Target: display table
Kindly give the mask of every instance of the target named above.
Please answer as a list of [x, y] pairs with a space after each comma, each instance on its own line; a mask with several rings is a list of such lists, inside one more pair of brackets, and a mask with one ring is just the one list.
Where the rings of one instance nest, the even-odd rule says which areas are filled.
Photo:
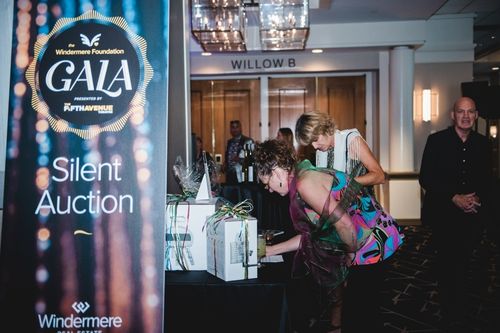
[[204, 271], [179, 271], [165, 272], [166, 278], [165, 303], [165, 319], [164, 328], [166, 333], [214, 332], [267, 332], [271, 333], [290, 332], [290, 322], [287, 295], [287, 284], [290, 279], [289, 265], [282, 263], [272, 263], [260, 268], [256, 279], [226, 282]]

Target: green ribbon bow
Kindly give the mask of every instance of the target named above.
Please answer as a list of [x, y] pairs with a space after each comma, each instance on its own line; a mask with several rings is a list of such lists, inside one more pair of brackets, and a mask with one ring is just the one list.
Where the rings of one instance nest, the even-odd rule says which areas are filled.
[[[245, 200], [235, 205], [229, 202], [226, 202], [217, 209], [214, 214], [207, 218], [206, 222], [203, 228], [208, 225], [213, 225], [213, 231], [216, 232], [219, 222], [224, 221], [226, 219], [233, 218], [238, 219], [244, 221], [243, 227], [241, 231], [244, 235], [244, 245], [245, 249], [244, 254], [244, 260], [243, 264], [244, 270], [244, 278], [248, 280], [248, 272], [249, 250], [248, 227], [248, 218], [250, 217], [250, 213], [253, 209], [253, 204], [249, 199], [245, 199]], [[215, 264], [215, 275], [217, 275], [217, 264]], [[216, 258], [216, 254], [214, 252], [214, 258]]]
[[235, 205], [227, 201], [218, 208], [211, 216], [207, 218], [206, 222], [203, 228], [210, 224], [214, 224], [214, 228], [217, 226], [218, 222], [230, 218], [234, 218], [244, 220], [248, 219], [250, 217], [250, 213], [253, 209], [253, 205], [250, 199], [246, 199], [242, 201]]

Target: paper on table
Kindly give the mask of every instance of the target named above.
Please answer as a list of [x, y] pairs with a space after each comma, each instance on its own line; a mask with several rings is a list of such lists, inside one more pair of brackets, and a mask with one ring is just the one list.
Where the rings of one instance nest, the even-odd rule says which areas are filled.
[[261, 263], [277, 263], [284, 262], [283, 257], [282, 255], [273, 255], [275, 256], [270, 256], [262, 258], [260, 260]]

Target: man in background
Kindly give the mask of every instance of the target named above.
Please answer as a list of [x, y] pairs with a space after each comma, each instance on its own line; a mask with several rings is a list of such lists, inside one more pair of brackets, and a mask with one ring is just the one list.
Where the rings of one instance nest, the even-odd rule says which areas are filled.
[[434, 246], [437, 251], [437, 268], [438, 292], [446, 331], [460, 332], [467, 327], [465, 321], [468, 303], [466, 297], [467, 293], [465, 289], [466, 275], [472, 252], [480, 239], [486, 219], [491, 169], [488, 139], [472, 129], [478, 117], [475, 102], [467, 97], [461, 97], [455, 102], [451, 115], [453, 126], [428, 136], [421, 164], [419, 181], [425, 192], [422, 214], [422, 222], [431, 227]]
[[232, 138], [227, 141], [227, 145], [225, 153], [224, 167], [224, 171], [226, 176], [226, 184], [234, 184], [238, 183], [237, 173], [237, 169], [239, 165], [241, 167], [242, 160], [240, 154], [243, 148], [245, 143], [253, 143], [253, 139], [242, 134], [241, 122], [238, 120], [231, 120], [230, 123], [230, 131]]

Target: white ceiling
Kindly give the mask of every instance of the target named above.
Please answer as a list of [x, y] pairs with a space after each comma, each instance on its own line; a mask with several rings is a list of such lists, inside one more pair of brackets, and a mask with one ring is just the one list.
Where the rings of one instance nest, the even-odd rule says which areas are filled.
[[478, 30], [484, 30], [497, 29], [500, 25], [500, 0], [311, 0], [310, 18], [312, 23], [335, 23], [358, 22], [394, 21], [401, 20], [425, 20], [434, 15], [459, 14], [466, 14], [473, 13], [476, 15], [475, 20], [475, 25]]
[[[346, 23], [421, 20], [426, 20], [435, 15], [458, 14], [475, 14], [474, 25], [474, 37], [476, 61], [474, 72], [490, 71], [492, 66], [500, 66], [500, 0], [309, 0], [310, 14], [310, 24]], [[258, 4], [259, 0], [243, 0], [247, 9], [248, 26], [254, 26], [258, 24], [258, 12], [251, 9]]]
[[310, 10], [310, 22], [315, 23], [367, 22], [428, 19], [434, 15], [459, 14], [475, 14], [474, 23], [474, 36], [475, 50], [474, 76], [488, 75], [494, 66], [500, 66], [500, 0], [375, 0], [311, 0], [311, 4], [317, 4], [319, 8]]
[[478, 22], [482, 24], [499, 24], [500, 13], [499, 15], [500, 4], [500, 0], [310, 0], [311, 16], [311, 20], [317, 23], [337, 22], [364, 22], [427, 19], [436, 14], [453, 14], [476, 13]]
[[[324, 1], [310, 1], [310, 21], [316, 24], [336, 23], [371, 22], [406, 20], [418, 20], [427, 19], [437, 11], [445, 1], [441, 0], [357, 0], [330, 0]], [[319, 6], [315, 6], [317, 2]]]
[[484, 75], [491, 72], [492, 66], [500, 66], [500, 0], [310, 0], [310, 23], [322, 23], [372, 22], [406, 20], [426, 20], [435, 15], [460, 14], [475, 13], [474, 26], [474, 37], [476, 61], [474, 65], [474, 75]]

